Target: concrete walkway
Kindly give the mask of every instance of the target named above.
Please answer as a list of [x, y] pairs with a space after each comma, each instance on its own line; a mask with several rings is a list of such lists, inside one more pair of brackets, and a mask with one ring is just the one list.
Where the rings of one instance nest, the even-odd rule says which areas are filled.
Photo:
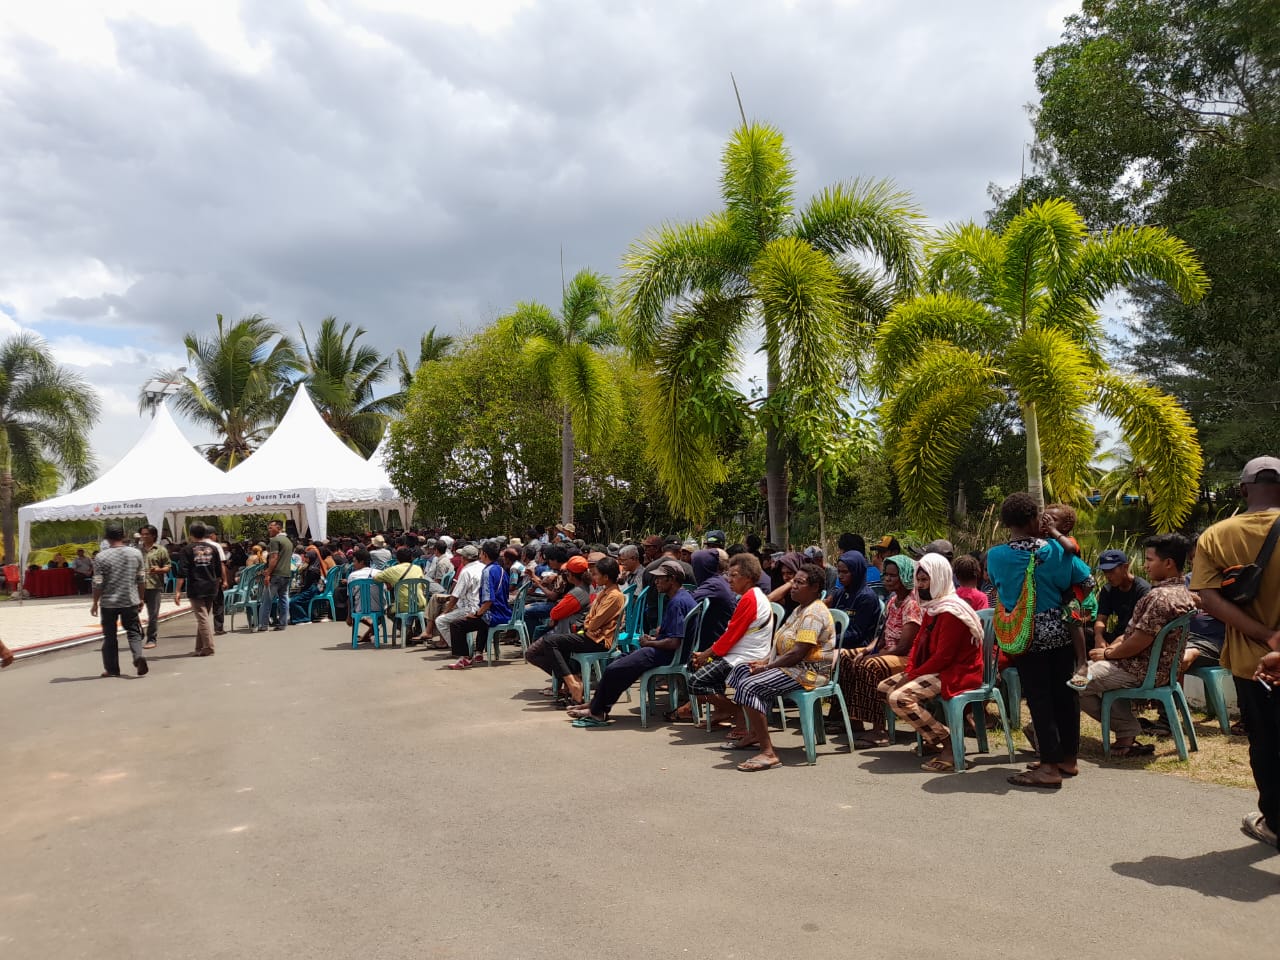
[[[30, 599], [20, 603], [16, 600], [0, 600], [0, 636], [10, 648], [21, 657], [100, 640], [102, 635], [99, 618], [90, 614], [93, 599], [87, 595], [54, 598]], [[175, 607], [172, 595], [166, 595], [160, 611], [161, 623], [189, 612], [191, 608], [187, 601]], [[144, 609], [141, 619], [145, 625], [146, 614]]]
[[220, 637], [216, 657], [192, 660], [191, 618], [166, 623], [148, 678], [100, 680], [97, 650], [83, 649], [24, 661], [1, 673], [0, 958], [256, 958], [770, 958], [920, 955], [943, 957], [1274, 957], [1280, 936], [1280, 856], [1238, 833], [1239, 817], [1253, 807], [1252, 793], [1138, 771], [1091, 767], [1058, 793], [1028, 793], [1004, 783], [1012, 768], [1000, 759], [976, 756], [971, 771], [946, 777], [923, 773], [907, 746], [853, 754], [830, 742], [808, 768], [796, 733], [781, 736], [786, 767], [754, 775], [739, 774], [714, 737], [685, 725], [642, 729], [625, 702], [608, 730], [575, 730], [540, 696], [541, 674], [517, 661], [457, 673], [439, 669], [446, 657], [403, 648], [351, 650], [346, 628], [330, 624]]

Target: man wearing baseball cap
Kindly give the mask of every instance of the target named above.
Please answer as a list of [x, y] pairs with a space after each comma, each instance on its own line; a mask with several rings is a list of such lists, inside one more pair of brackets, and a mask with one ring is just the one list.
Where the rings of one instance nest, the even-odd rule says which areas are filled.
[[1105, 582], [1099, 593], [1097, 615], [1094, 625], [1093, 646], [1102, 647], [1126, 633], [1134, 610], [1139, 600], [1150, 592], [1151, 586], [1146, 580], [1133, 576], [1130, 570], [1130, 559], [1122, 550], [1108, 549], [1099, 554], [1098, 567]]
[[895, 537], [889, 534], [885, 534], [871, 545], [872, 555], [870, 559], [873, 566], [882, 573], [884, 561], [889, 557], [902, 554], [899, 542]]
[[724, 532], [720, 530], [710, 530], [705, 537], [705, 546], [710, 549], [722, 549], [726, 547], [726, 536]]
[[[1203, 610], [1226, 625], [1221, 662], [1233, 675], [1237, 698], [1250, 744], [1249, 759], [1258, 793], [1258, 811], [1245, 815], [1241, 830], [1250, 837], [1275, 848], [1280, 827], [1280, 556], [1260, 557], [1270, 533], [1280, 522], [1280, 457], [1259, 457], [1248, 462], [1241, 474], [1241, 492], [1246, 502], [1246, 511], [1216, 522], [1200, 535], [1192, 568], [1191, 590], [1198, 592]], [[1233, 604], [1223, 592], [1223, 573], [1230, 568], [1254, 563], [1262, 567], [1260, 581], [1252, 599]]]

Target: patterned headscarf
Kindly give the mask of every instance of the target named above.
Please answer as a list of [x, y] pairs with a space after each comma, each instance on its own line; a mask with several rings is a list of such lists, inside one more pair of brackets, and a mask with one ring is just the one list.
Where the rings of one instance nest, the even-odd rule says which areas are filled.
[[886, 562], [892, 562], [898, 570], [899, 576], [909, 592], [914, 590], [915, 561], [908, 556], [901, 554], [886, 557]]

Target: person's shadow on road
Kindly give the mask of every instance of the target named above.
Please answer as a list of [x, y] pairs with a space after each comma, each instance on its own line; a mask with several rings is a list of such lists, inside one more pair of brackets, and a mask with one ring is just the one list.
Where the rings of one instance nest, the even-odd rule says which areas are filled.
[[122, 674], [118, 676], [108, 678], [102, 677], [98, 674], [78, 677], [62, 677], [52, 678], [49, 683], [54, 684], [72, 682], [79, 682], [91, 680], [110, 679], [117, 679], [130, 680], [139, 679], [135, 676]]
[[1113, 863], [1112, 870], [1118, 874], [1159, 886], [1174, 886], [1196, 891], [1206, 896], [1250, 903], [1280, 894], [1280, 871], [1258, 869], [1255, 864], [1277, 858], [1277, 851], [1255, 842], [1247, 846], [1225, 851], [1216, 851], [1186, 858], [1149, 856], [1140, 861]]

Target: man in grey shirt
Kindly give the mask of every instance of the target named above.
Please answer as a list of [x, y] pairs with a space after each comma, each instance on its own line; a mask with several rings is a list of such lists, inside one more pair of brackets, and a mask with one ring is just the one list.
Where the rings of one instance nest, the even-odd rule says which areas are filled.
[[125, 545], [123, 527], [117, 523], [109, 523], [104, 531], [108, 545], [94, 560], [92, 615], [98, 615], [100, 609], [103, 634], [102, 656], [104, 668], [103, 677], [120, 677], [117, 632], [117, 620], [124, 625], [138, 677], [146, 675], [149, 668], [142, 652], [143, 636], [139, 619], [146, 576], [145, 558], [135, 547]]

